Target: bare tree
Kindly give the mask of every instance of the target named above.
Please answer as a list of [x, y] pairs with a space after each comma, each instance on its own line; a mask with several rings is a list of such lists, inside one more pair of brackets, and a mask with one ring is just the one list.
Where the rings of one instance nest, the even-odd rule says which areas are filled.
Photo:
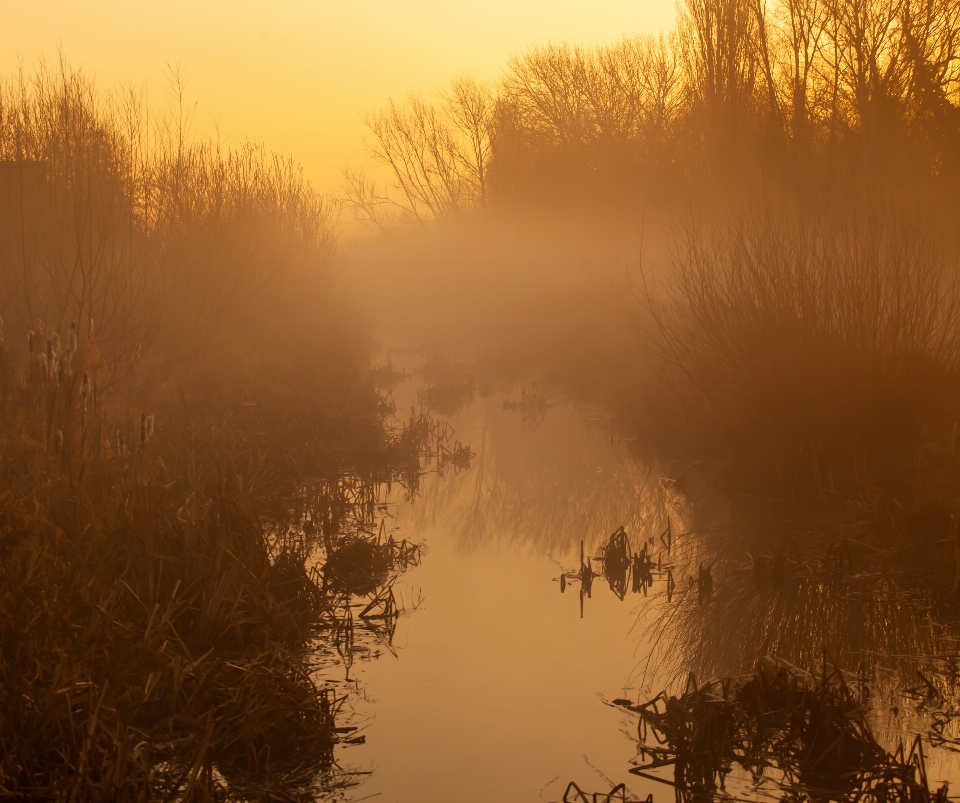
[[39, 192], [43, 199], [20, 224], [43, 232], [3, 270], [19, 272], [19, 291], [12, 295], [24, 328], [40, 327], [48, 333], [66, 336], [71, 328], [80, 353], [93, 364], [102, 360], [112, 365], [128, 356], [149, 334], [154, 323], [156, 265], [138, 219], [137, 198], [142, 196], [142, 172], [139, 167], [143, 113], [136, 94], [102, 103], [93, 85], [61, 62], [56, 70], [43, 65], [29, 78], [22, 70], [15, 82], [3, 86], [0, 104], [0, 158], [13, 165], [34, 162], [45, 165]]
[[685, 0], [675, 34], [627, 39], [606, 47], [588, 48], [557, 44], [538, 47], [509, 61], [502, 80], [493, 89], [460, 79], [433, 104], [418, 95], [369, 115], [367, 122], [375, 137], [370, 153], [390, 177], [388, 189], [380, 189], [363, 171], [348, 175], [350, 202], [383, 225], [389, 208], [417, 220], [436, 219], [490, 202], [492, 184], [501, 200], [594, 199], [640, 193], [661, 168], [687, 178], [706, 173], [738, 181], [772, 167], [789, 168], [793, 176], [830, 177], [836, 168], [877, 171], [898, 160], [942, 172], [947, 162], [960, 169], [956, 140], [960, 130], [960, 0]]
[[454, 158], [460, 165], [464, 179], [480, 207], [485, 207], [488, 200], [487, 173], [491, 154], [492, 128], [495, 117], [495, 96], [489, 86], [468, 78], [462, 77], [454, 80], [449, 88], [440, 94], [446, 115], [457, 135], [457, 146], [453, 151]]
[[76, 353], [85, 370], [102, 367], [101, 383], [129, 369], [154, 333], [161, 332], [167, 345], [177, 342], [194, 346], [219, 332], [226, 319], [294, 273], [302, 283], [321, 273], [333, 249], [333, 212], [329, 203], [311, 188], [297, 165], [252, 143], [233, 150], [189, 136], [189, 114], [184, 112], [182, 71], [171, 74], [173, 109], [152, 124], [138, 92], [103, 95], [90, 80], [60, 64], [56, 70], [43, 65], [30, 77], [22, 70], [17, 80], [0, 85], [0, 196], [5, 212], [19, 202], [20, 212], [0, 219], [0, 307], [22, 326], [23, 344], [29, 329], [50, 337], [59, 336], [66, 352]]
[[750, 114], [754, 96], [757, 63], [755, 45], [760, 37], [757, 13], [751, 0], [686, 0], [681, 23], [681, 42], [686, 60], [687, 80], [710, 120], [726, 125], [733, 121], [745, 119]]
[[379, 192], [363, 172], [347, 172], [348, 203], [375, 222], [383, 218], [383, 208], [391, 206], [412, 219], [422, 222], [447, 217], [485, 205], [487, 197], [487, 172], [490, 155], [494, 100], [490, 89], [470, 79], [459, 79], [439, 95], [439, 102], [429, 102], [422, 95], [412, 94], [402, 104], [391, 100], [386, 107], [367, 114], [363, 121], [374, 137], [367, 149], [375, 163], [388, 170], [393, 192]]
[[826, 9], [824, 0], [787, 0], [775, 9], [776, 25], [782, 57], [782, 80], [777, 82], [781, 85], [786, 108], [790, 111], [788, 123], [796, 156], [806, 154], [811, 144], [810, 115], [810, 95], [815, 62], [819, 57], [826, 19]]

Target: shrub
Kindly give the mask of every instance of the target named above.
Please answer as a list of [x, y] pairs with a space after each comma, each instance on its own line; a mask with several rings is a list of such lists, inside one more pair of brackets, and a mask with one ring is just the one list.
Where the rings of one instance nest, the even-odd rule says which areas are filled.
[[905, 495], [917, 462], [918, 451], [928, 439], [949, 436], [960, 400], [960, 287], [948, 244], [920, 224], [895, 223], [887, 216], [856, 211], [834, 216], [768, 213], [730, 219], [710, 233], [691, 225], [678, 238], [665, 294], [659, 297], [649, 288], [655, 331], [652, 337], [658, 381], [649, 383], [641, 415], [647, 436], [655, 440], [667, 434], [724, 461], [735, 488], [784, 492], [803, 498], [851, 497], [874, 487]]

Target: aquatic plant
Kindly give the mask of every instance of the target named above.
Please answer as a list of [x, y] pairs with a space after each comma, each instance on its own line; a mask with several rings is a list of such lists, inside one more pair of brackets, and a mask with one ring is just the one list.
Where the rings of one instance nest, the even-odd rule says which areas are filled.
[[[762, 792], [764, 783], [774, 788], [783, 800], [816, 799], [875, 801], [946, 801], [947, 785], [933, 792], [929, 787], [920, 737], [907, 752], [902, 745], [893, 753], [887, 753], [876, 740], [866, 720], [865, 698], [869, 691], [861, 679], [851, 685], [840, 670], [829, 666], [825, 654], [820, 672], [815, 675], [776, 658], [762, 658], [750, 676], [700, 680], [691, 673], [681, 695], [663, 694], [636, 706], [623, 699], [615, 702], [640, 714], [638, 766], [630, 770], [633, 774], [670, 784], [682, 792], [694, 795], [724, 794], [735, 763], [751, 775], [753, 788]], [[663, 766], [673, 766], [674, 780], [664, 779], [650, 771]], [[738, 779], [738, 785], [750, 786], [750, 781]]]

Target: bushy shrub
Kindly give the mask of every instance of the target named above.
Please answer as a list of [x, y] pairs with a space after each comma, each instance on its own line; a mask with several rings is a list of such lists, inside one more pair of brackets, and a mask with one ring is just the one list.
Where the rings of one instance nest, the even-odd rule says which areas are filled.
[[950, 436], [960, 402], [960, 285], [951, 247], [930, 228], [864, 212], [807, 215], [767, 212], [728, 220], [711, 231], [689, 226], [677, 241], [669, 277], [660, 293], [648, 286], [655, 327], [649, 338], [656, 356], [640, 416], [649, 437], [681, 437], [701, 452], [723, 460], [739, 489], [768, 489], [809, 498], [848, 497], [876, 487], [903, 495], [916, 469], [919, 448], [930, 439]]

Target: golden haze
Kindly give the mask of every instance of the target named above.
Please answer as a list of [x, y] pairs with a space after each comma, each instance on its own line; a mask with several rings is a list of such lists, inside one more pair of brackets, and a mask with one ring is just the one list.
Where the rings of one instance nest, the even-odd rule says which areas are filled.
[[436, 0], [246, 1], [147, 0], [143, 2], [79, 0], [0, 0], [0, 70], [9, 77], [21, 60], [30, 70], [40, 56], [55, 59], [61, 51], [69, 63], [95, 76], [103, 89], [130, 82], [145, 87], [153, 108], [166, 101], [165, 66], [181, 61], [188, 76], [187, 97], [196, 105], [195, 132], [220, 136], [230, 144], [249, 138], [262, 140], [269, 148], [296, 156], [312, 181], [327, 192], [339, 189], [343, 164], [361, 160], [362, 111], [413, 91], [430, 92], [461, 73], [480, 78], [495, 78], [510, 57], [538, 44], [556, 40], [601, 45], [625, 36], [673, 27], [675, 11], [672, 0], [613, 1], [605, 0]]

